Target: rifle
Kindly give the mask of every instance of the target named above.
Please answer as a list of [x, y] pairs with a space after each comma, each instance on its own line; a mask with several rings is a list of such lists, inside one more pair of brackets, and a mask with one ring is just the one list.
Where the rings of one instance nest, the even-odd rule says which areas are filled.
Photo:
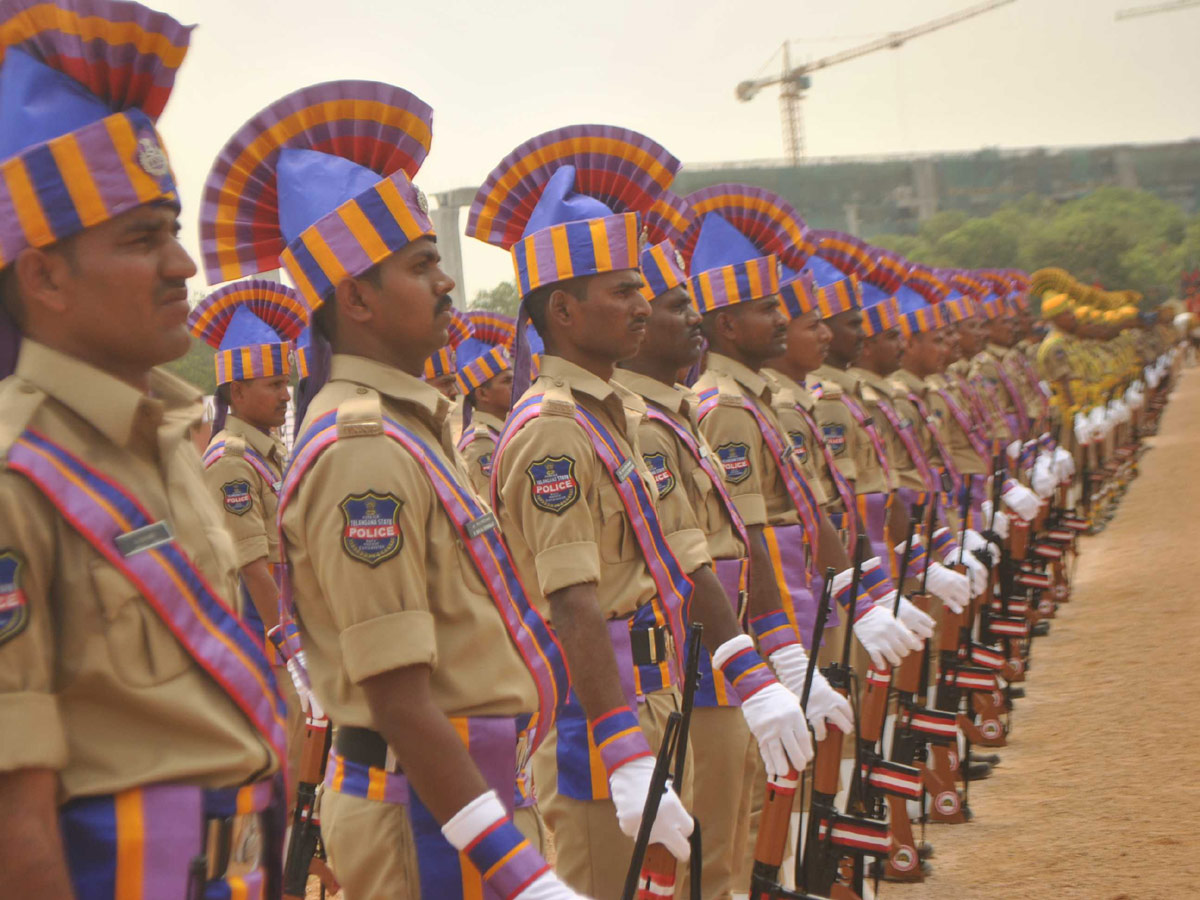
[[[780, 884], [778, 878], [787, 842], [795, 796], [801, 774], [792, 767], [786, 774], [775, 779], [768, 779], [754, 852], [754, 863], [751, 876], [750, 900], [815, 900], [813, 896], [801, 891], [789, 891]], [[806, 706], [809, 698], [819, 650], [832, 600], [832, 584], [834, 569], [828, 567], [818, 608], [804, 685], [800, 699], [802, 707]], [[801, 859], [800, 847], [797, 845], [797, 860]]]
[[[626, 896], [652, 899], [673, 893], [676, 880], [676, 859], [663, 845], [636, 847], [626, 881]], [[682, 786], [686, 761], [688, 737], [698, 675], [703, 624], [692, 622], [689, 632], [680, 719], [674, 742], [674, 762], [672, 776], [675, 785]], [[700, 898], [702, 852], [699, 823], [693, 818], [690, 889], [693, 900]], [[648, 845], [650, 829], [657, 814], [659, 804], [656, 799], [651, 813], [648, 796], [638, 837], [639, 844], [644, 834]], [[630, 878], [635, 874], [635, 894], [629, 894]], [[664, 746], [670, 743], [664, 735]], [[660, 796], [665, 787], [657, 789]], [[653, 781], [650, 790], [654, 793]]]
[[[287, 900], [305, 900], [308, 877], [315, 874], [320, 880], [322, 894], [335, 894], [341, 889], [325, 858], [325, 852], [320, 838], [319, 801], [326, 762], [332, 737], [329, 719], [313, 705], [306, 716], [306, 727], [298, 768], [298, 781], [296, 802], [292, 814], [291, 836], [286, 850], [283, 872], [283, 897]], [[268, 632], [268, 637], [288, 662], [288, 670], [300, 672], [301, 687], [308, 681], [303, 652], [288, 631], [294, 629], [294, 624], [290, 630], [285, 626], [277, 626]]]
[[[833, 828], [837, 815], [834, 803], [838, 788], [843, 736], [839, 729], [831, 729], [826, 738], [817, 746], [806, 840], [803, 857], [796, 855], [796, 882], [807, 890], [811, 888], [818, 894], [827, 894], [838, 878], [838, 857], [833, 851]], [[850, 663], [853, 615], [867, 543], [866, 534], [860, 534], [856, 544], [846, 618], [841, 664], [835, 663], [822, 671], [830, 685], [845, 696], [849, 696], [852, 686], [852, 674]], [[861, 865], [856, 863], [855, 881], [861, 880]]]
[[634, 900], [635, 892], [639, 892], [639, 878], [649, 843], [650, 834], [669, 778], [669, 765], [672, 755], [672, 745], [683, 716], [678, 712], [671, 712], [665, 724], [663, 738], [656, 759], [637, 837], [622, 894], [622, 900]]

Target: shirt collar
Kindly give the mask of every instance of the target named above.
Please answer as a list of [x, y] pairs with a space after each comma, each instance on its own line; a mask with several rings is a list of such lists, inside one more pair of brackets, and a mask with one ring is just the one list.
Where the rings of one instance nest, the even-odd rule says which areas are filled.
[[858, 367], [853, 367], [847, 372], [859, 381], [867, 385], [886, 398], [890, 398], [892, 393], [886, 379], [869, 369]]
[[225, 429], [231, 433], [241, 437], [258, 453], [264, 457], [269, 458], [275, 457], [277, 462], [282, 459], [282, 448], [279, 442], [274, 437], [234, 415], [230, 414], [226, 418]]
[[769, 402], [771, 395], [770, 385], [762, 375], [755, 372], [739, 362], [721, 354], [710, 352], [707, 359], [707, 368], [713, 370], [716, 374], [731, 377], [754, 396]]
[[669, 412], [674, 413], [684, 418], [689, 417], [690, 409], [689, 391], [677, 385], [667, 385], [651, 377], [626, 369], [617, 368], [614, 374], [614, 381]]
[[334, 354], [331, 364], [331, 381], [349, 381], [375, 390], [387, 397], [413, 406], [433, 420], [440, 430], [448, 415], [451, 407], [450, 401], [436, 389], [421, 379], [389, 365], [363, 357], [344, 354]]
[[200, 393], [186, 382], [161, 369], [151, 370], [149, 393], [144, 393], [104, 371], [26, 337], [23, 341], [15, 374], [67, 407], [102, 433], [117, 446], [128, 447], [136, 433], [152, 433], [168, 418], [190, 424], [198, 421], [202, 410]]
[[472, 415], [472, 426], [481, 426], [498, 432], [503, 431], [504, 421], [489, 413], [478, 410], [473, 410]]
[[893, 376], [910, 391], [919, 395], [923, 395], [929, 384], [917, 376], [911, 371], [901, 368]]
[[830, 381], [837, 385], [846, 393], [853, 395], [858, 394], [856, 389], [858, 380], [850, 371], [840, 369], [828, 364], [824, 364], [812, 374], [821, 382]]

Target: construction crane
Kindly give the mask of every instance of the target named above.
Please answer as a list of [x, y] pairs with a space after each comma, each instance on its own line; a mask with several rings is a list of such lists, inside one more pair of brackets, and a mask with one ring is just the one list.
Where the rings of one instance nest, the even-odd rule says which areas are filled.
[[[804, 160], [806, 154], [802, 104], [806, 92], [811, 86], [811, 73], [861, 57], [880, 50], [899, 48], [912, 39], [950, 26], [1014, 2], [1016, 0], [990, 0], [904, 31], [892, 33], [863, 45], [840, 52], [793, 68], [790, 61], [789, 45], [786, 41], [782, 47], [783, 64], [781, 74], [739, 83], [736, 89], [736, 97], [743, 102], [753, 99], [762, 89], [776, 84], [780, 85], [780, 102], [785, 153], [794, 165]], [[1199, 4], [1200, 0], [1188, 0]]]
[[1118, 20], [1169, 12], [1200, 6], [1200, 0], [1175, 0], [1175, 2], [1164, 3], [1147, 6], [1123, 9], [1116, 12], [1115, 17]]

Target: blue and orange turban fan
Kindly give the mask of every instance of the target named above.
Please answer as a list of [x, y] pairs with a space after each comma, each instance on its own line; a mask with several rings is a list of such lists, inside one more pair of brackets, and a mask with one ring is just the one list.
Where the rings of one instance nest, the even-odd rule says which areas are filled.
[[640, 291], [649, 302], [677, 287], [688, 289], [685, 258], [678, 246], [691, 220], [691, 211], [686, 201], [670, 191], [665, 191], [656, 203], [642, 218], [645, 243], [640, 255], [640, 261], [644, 284]]
[[[155, 124], [166, 103], [189, 44], [191, 28], [137, 3], [112, 0], [6, 0], [0, 13], [0, 267], [9, 265], [22, 250], [49, 246], [146, 203], [179, 203], [171, 167]], [[7, 315], [0, 314], [0, 376], [10, 374], [14, 365], [20, 334]]]
[[900, 327], [905, 336], [909, 337], [934, 331], [951, 323], [945, 305], [948, 294], [947, 286], [926, 267], [914, 265], [910, 270], [906, 279], [896, 292], [901, 314]]
[[[511, 253], [520, 296], [524, 299], [540, 287], [579, 277], [640, 268], [640, 214], [648, 213], [671, 183], [680, 166], [679, 161], [653, 140], [629, 129], [602, 125], [574, 125], [543, 133], [516, 147], [492, 170], [476, 195], [469, 211], [466, 234]], [[514, 397], [521, 395], [529, 382], [529, 349], [526, 342], [527, 309], [522, 301], [514, 350]]]
[[862, 307], [864, 290], [863, 279], [876, 267], [870, 246], [850, 235], [835, 231], [812, 230], [809, 236], [816, 250], [806, 266], [812, 278], [818, 309], [824, 319]]
[[894, 252], [864, 245], [867, 249], [872, 266], [863, 272], [861, 279], [862, 329], [865, 338], [871, 338], [902, 326], [902, 313], [897, 296], [908, 270], [909, 263]]
[[[743, 184], [723, 183], [699, 190], [685, 198], [691, 211], [692, 220], [682, 239], [681, 251], [688, 264], [689, 282], [697, 309], [702, 314], [736, 304], [779, 294], [782, 274], [788, 283], [795, 281], [797, 272], [806, 262], [812, 247], [807, 237], [808, 229], [802, 218], [786, 200], [771, 191]], [[785, 301], [792, 315], [797, 312]]]
[[458, 362], [457, 351], [460, 345], [472, 338], [474, 333], [471, 321], [463, 314], [457, 310], [453, 310], [450, 324], [448, 328], [448, 343], [425, 360], [422, 373], [424, 380], [429, 381], [448, 375], [453, 375], [457, 372]]
[[[187, 324], [194, 335], [216, 349], [214, 360], [216, 383], [222, 385], [237, 381], [290, 374], [293, 343], [297, 341], [307, 322], [308, 308], [291, 288], [268, 280], [252, 279], [227, 285], [210, 294], [192, 310]], [[219, 399], [213, 433], [222, 428], [228, 410]]]
[[[313, 311], [329, 299], [338, 282], [360, 275], [417, 239], [435, 234], [425, 198], [412, 182], [432, 145], [432, 109], [403, 88], [372, 81], [337, 81], [302, 88], [269, 105], [241, 127], [219, 152], [207, 178], [199, 223], [204, 270], [211, 284], [269, 272], [282, 264], [303, 299]], [[328, 348], [322, 335], [314, 333], [308, 360], [310, 371], [299, 405], [301, 413], [327, 379]]]
[[458, 365], [457, 382], [460, 393], [466, 398], [466, 405], [470, 405], [470, 395], [475, 390], [511, 367], [510, 349], [515, 342], [516, 320], [504, 314], [488, 310], [467, 310], [464, 315], [473, 327], [473, 336], [458, 347]]

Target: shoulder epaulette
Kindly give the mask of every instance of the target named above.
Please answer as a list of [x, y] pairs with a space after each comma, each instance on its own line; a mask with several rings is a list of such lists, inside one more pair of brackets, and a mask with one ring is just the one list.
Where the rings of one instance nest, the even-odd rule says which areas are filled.
[[0, 383], [0, 458], [6, 458], [10, 447], [25, 430], [29, 422], [46, 397], [44, 393], [25, 380], [13, 376]]
[[338, 437], [357, 437], [377, 435], [384, 433], [382, 403], [379, 393], [370, 389], [364, 394], [358, 394], [338, 405], [336, 420]]
[[540, 415], [554, 415], [573, 418], [576, 411], [576, 404], [574, 398], [569, 389], [563, 387], [549, 386], [544, 393], [541, 402]]
[[874, 388], [864, 382], [859, 382], [859, 393], [862, 400], [871, 403], [877, 403], [880, 398], [879, 392]]
[[243, 436], [230, 434], [224, 438], [224, 455], [228, 456], [245, 457], [246, 444]]

